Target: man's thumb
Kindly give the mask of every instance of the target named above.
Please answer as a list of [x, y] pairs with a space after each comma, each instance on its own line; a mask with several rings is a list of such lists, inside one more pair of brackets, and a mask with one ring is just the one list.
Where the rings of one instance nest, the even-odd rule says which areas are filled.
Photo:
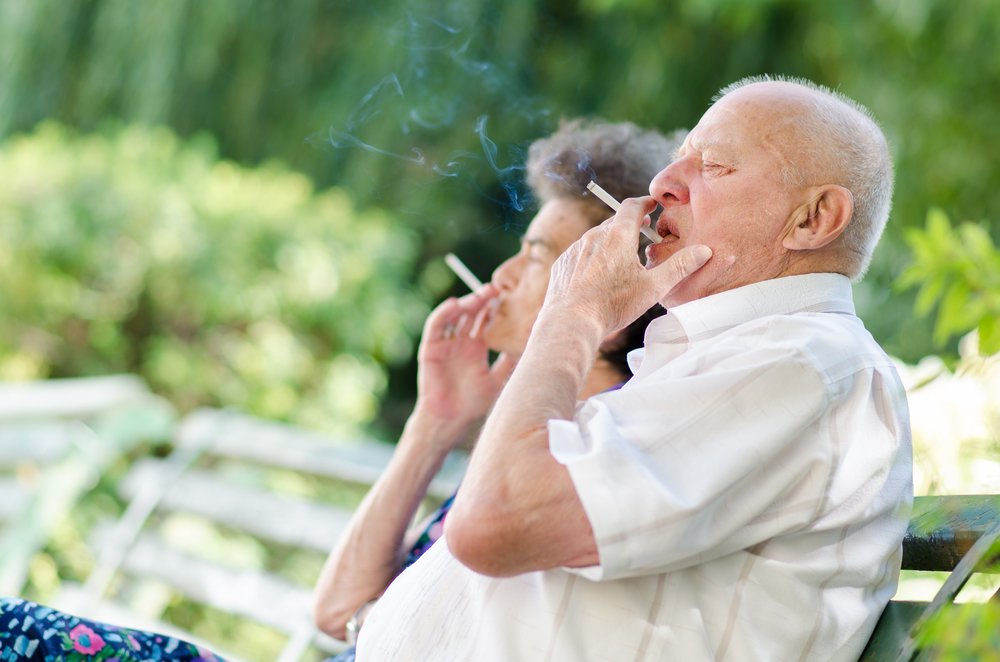
[[712, 250], [708, 246], [700, 244], [686, 247], [677, 252], [661, 265], [655, 267], [653, 271], [657, 273], [657, 278], [665, 293], [699, 269], [712, 257]]

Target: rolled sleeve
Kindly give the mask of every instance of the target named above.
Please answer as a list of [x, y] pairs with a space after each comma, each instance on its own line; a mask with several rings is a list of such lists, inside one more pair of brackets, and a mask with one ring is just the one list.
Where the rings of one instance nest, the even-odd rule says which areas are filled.
[[599, 552], [599, 566], [576, 571], [589, 579], [604, 580], [674, 570], [717, 558], [805, 524], [819, 509], [829, 477], [833, 448], [808, 433], [830, 403], [827, 385], [808, 359], [783, 355], [743, 357], [738, 364], [721, 366], [686, 377], [644, 380], [643, 384], [592, 398], [581, 406], [574, 421], [549, 421], [549, 443], [552, 456], [566, 467], [592, 527]]

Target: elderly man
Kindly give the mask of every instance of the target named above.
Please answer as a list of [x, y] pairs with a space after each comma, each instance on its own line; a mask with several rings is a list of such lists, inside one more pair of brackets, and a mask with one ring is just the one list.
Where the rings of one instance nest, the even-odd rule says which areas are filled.
[[[904, 393], [891, 362], [863, 327], [852, 305], [850, 280], [863, 274], [889, 213], [893, 173], [884, 136], [865, 110], [850, 100], [806, 81], [750, 79], [725, 88], [670, 163], [650, 184], [651, 198], [628, 199], [614, 218], [583, 236], [554, 266], [546, 300], [520, 362], [487, 421], [440, 541], [386, 591], [362, 631], [358, 660], [855, 660], [896, 586], [906, 514], [912, 496], [908, 418]], [[574, 398], [602, 339], [658, 300], [670, 311], [650, 326], [626, 387], [578, 404]], [[664, 240], [648, 248], [646, 268], [635, 258], [638, 231], [658, 202], [663, 208], [655, 227]]]

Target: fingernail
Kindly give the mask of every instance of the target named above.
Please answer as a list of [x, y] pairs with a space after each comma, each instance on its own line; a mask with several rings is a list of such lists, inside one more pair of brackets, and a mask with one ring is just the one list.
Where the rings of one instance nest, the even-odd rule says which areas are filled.
[[700, 266], [707, 262], [713, 254], [712, 249], [705, 245], [698, 245], [692, 248], [692, 257], [696, 264]]

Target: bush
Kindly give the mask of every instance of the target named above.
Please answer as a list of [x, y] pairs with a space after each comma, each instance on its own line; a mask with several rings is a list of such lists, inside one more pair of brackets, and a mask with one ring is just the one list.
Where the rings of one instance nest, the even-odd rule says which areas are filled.
[[335, 189], [316, 193], [308, 179], [273, 163], [251, 170], [217, 159], [214, 143], [202, 137], [184, 145], [166, 129], [122, 128], [81, 136], [55, 124], [43, 124], [31, 135], [15, 138], [0, 147], [0, 283], [0, 380], [136, 372], [183, 411], [202, 404], [235, 406], [261, 416], [344, 432], [372, 420], [386, 381], [385, 366], [408, 358], [428, 306], [406, 282], [416, 260], [415, 237], [380, 211], [355, 211], [347, 195]]
[[944, 210], [933, 208], [928, 213], [925, 228], [909, 228], [905, 238], [913, 252], [913, 261], [895, 283], [899, 289], [919, 287], [914, 310], [919, 316], [927, 316], [937, 307], [933, 339], [940, 346], [956, 335], [976, 329], [979, 351], [986, 356], [1000, 352], [1000, 253], [984, 225], [965, 222], [954, 228]]

